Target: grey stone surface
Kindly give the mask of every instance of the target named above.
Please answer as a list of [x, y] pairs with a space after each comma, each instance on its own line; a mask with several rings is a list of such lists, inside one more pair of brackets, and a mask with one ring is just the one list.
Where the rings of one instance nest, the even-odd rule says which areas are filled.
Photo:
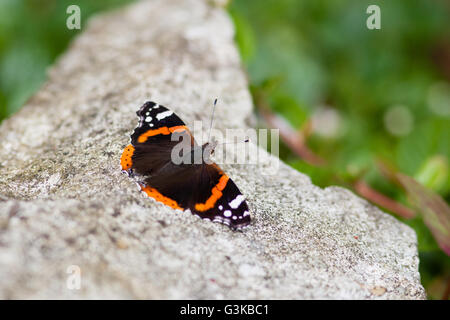
[[[175, 211], [140, 194], [133, 181], [119, 170], [119, 158], [137, 121], [135, 112], [143, 102], [150, 99], [170, 107], [190, 125], [196, 120], [208, 120], [212, 98], [220, 97], [215, 123], [217, 128], [248, 128], [252, 122], [252, 105], [245, 78], [233, 40], [233, 26], [224, 10], [204, 1], [162, 0], [139, 3], [93, 19], [49, 72], [47, 83], [20, 111], [0, 126], [0, 298], [95, 298], [306, 299], [425, 299], [418, 271], [417, 243], [414, 231], [345, 189], [334, 187], [322, 189], [313, 185], [308, 177], [286, 166], [267, 154], [263, 154], [263, 168], [271, 161], [280, 165], [277, 176], [262, 175], [257, 165], [228, 165], [223, 168], [234, 180], [248, 199], [254, 222], [243, 232], [234, 232], [225, 226], [201, 220], [187, 212]], [[69, 290], [66, 284], [70, 264], [81, 267], [81, 290]]]

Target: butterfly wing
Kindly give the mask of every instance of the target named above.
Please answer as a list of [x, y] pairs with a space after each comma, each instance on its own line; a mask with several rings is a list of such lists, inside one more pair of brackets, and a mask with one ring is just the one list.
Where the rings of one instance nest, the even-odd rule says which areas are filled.
[[185, 124], [174, 112], [159, 104], [150, 101], [145, 103], [136, 113], [139, 118], [139, 123], [137, 128], [136, 128], [131, 136], [131, 145], [144, 144], [151, 144], [157, 142], [161, 142], [161, 140], [170, 140], [170, 134], [177, 129], [181, 130], [185, 130], [187, 129]]
[[157, 175], [153, 175], [146, 178], [144, 184], [143, 191], [153, 198], [170, 206], [176, 209], [190, 209], [192, 213], [199, 216], [200, 218], [228, 225], [233, 229], [241, 229], [250, 223], [250, 216], [247, 204], [243, 196], [235, 184], [216, 164], [180, 165], [168, 164], [165, 168], [159, 171]]
[[195, 140], [183, 121], [172, 111], [163, 106], [150, 101], [145, 103], [137, 112], [139, 118], [139, 122], [137, 127], [131, 135], [131, 142], [124, 150], [122, 154], [121, 161], [122, 170], [130, 172], [130, 168], [141, 174], [149, 174], [156, 171], [170, 161], [171, 151], [174, 146], [180, 141], [171, 141], [171, 134], [175, 132], [186, 133], [191, 140], [191, 144], [195, 146]]
[[190, 207], [191, 211], [202, 218], [225, 224], [229, 226], [233, 229], [240, 229], [246, 226], [250, 223], [250, 216], [248, 206], [244, 197], [234, 182], [215, 164], [203, 164], [198, 184], [197, 193], [193, 195], [195, 201]]

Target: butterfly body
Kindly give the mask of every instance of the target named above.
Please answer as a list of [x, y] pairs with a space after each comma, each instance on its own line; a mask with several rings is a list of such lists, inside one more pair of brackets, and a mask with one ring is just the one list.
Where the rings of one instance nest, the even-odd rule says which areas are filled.
[[[184, 210], [188, 209], [194, 214], [204, 219], [225, 224], [234, 229], [241, 229], [250, 223], [250, 216], [248, 206], [242, 194], [234, 183], [210, 158], [216, 145], [215, 141], [198, 146], [189, 130], [181, 119], [172, 111], [153, 102], [146, 102], [137, 112], [139, 123], [131, 136], [131, 143], [124, 149], [121, 159], [122, 170], [138, 175], [143, 179], [139, 183], [141, 190], [150, 197], [175, 209]], [[189, 148], [180, 148], [180, 140], [172, 138], [178, 135], [188, 141]]]

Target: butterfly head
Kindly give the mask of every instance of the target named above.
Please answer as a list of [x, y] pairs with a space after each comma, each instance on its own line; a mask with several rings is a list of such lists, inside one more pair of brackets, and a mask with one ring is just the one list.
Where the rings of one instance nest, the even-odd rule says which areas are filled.
[[205, 143], [202, 147], [203, 151], [203, 154], [206, 156], [210, 156], [215, 153], [214, 152], [214, 151], [218, 144], [217, 140], [214, 139], [214, 138], [209, 142]]

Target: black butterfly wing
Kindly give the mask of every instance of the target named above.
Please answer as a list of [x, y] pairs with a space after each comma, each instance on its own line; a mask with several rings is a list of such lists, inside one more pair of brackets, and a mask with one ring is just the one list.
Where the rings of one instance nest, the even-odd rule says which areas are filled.
[[163, 106], [151, 101], [144, 104], [136, 113], [138, 115], [139, 119], [138, 127], [136, 128], [131, 136], [131, 144], [135, 146], [138, 144], [150, 144], [156, 142], [161, 142], [161, 140], [170, 140], [170, 134], [177, 129], [187, 129], [185, 123], [172, 111]]
[[190, 209], [192, 213], [204, 219], [225, 224], [229, 226], [233, 229], [241, 229], [250, 223], [250, 216], [247, 204], [244, 197], [231, 179], [215, 164], [181, 165], [168, 164], [165, 168], [161, 169], [158, 174], [150, 176], [145, 179], [143, 190], [151, 197], [176, 209]]
[[198, 193], [194, 194], [195, 203], [190, 208], [192, 212], [202, 218], [225, 224], [229, 226], [233, 229], [241, 229], [249, 224], [251, 220], [250, 218], [249, 209], [244, 197], [234, 182], [215, 164], [204, 164], [199, 178]]
[[191, 140], [191, 144], [195, 146], [195, 140], [183, 121], [172, 111], [163, 106], [152, 101], [147, 102], [136, 112], [139, 118], [139, 122], [137, 127], [131, 135], [131, 142], [124, 150], [122, 154], [121, 161], [122, 170], [128, 171], [132, 169], [138, 173], [143, 174], [148, 174], [157, 170], [171, 160], [170, 156], [172, 148], [180, 141], [171, 141], [172, 133], [177, 132], [187, 134]]

